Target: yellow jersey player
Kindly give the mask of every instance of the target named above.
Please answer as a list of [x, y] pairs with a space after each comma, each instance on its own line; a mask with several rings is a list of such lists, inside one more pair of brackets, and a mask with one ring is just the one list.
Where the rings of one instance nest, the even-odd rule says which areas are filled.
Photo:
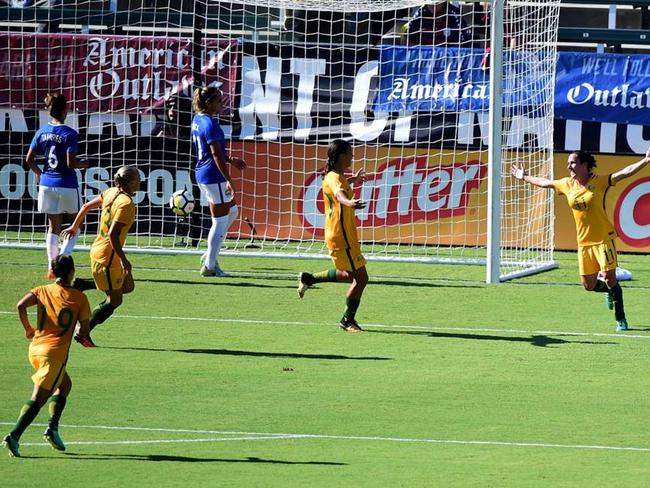
[[[90, 306], [85, 294], [71, 286], [74, 273], [74, 262], [71, 256], [60, 255], [52, 261], [52, 270], [56, 278], [56, 283], [34, 288], [17, 303], [19, 317], [25, 330], [25, 337], [31, 341], [29, 349], [29, 360], [35, 371], [32, 377], [34, 387], [31, 399], [24, 405], [14, 429], [4, 438], [2, 444], [8, 449], [11, 456], [20, 457], [19, 440], [24, 431], [36, 417], [43, 405], [50, 399], [49, 410], [51, 416], [44, 436], [47, 442], [56, 450], [65, 451], [65, 446], [58, 433], [59, 421], [72, 387], [72, 382], [66, 369], [71, 341], [76, 324], [79, 323], [79, 336], [88, 337], [89, 329]], [[37, 325], [33, 327], [28, 318], [27, 307], [38, 306]]]
[[[650, 147], [643, 159], [609, 175], [598, 175], [593, 172], [596, 162], [592, 155], [583, 151], [577, 151], [570, 154], [566, 165], [570, 176], [557, 180], [527, 175], [523, 166], [513, 165], [510, 173], [517, 179], [542, 188], [552, 188], [558, 193], [566, 196], [568, 204], [572, 211], [576, 226], [579, 269], [582, 284], [587, 291], [606, 293], [606, 300], [609, 308], [614, 309], [618, 332], [628, 330], [628, 325], [624, 310], [623, 291], [616, 278], [617, 256], [614, 240], [616, 236], [616, 232], [605, 211], [605, 197], [607, 189], [623, 179], [632, 176], [650, 163]], [[598, 279], [599, 273], [604, 276], [604, 282]]]
[[[133, 166], [123, 166], [115, 173], [114, 186], [106, 190], [102, 194], [83, 205], [71, 226], [63, 231], [64, 235], [74, 235], [82, 224], [88, 212], [101, 207], [100, 223], [97, 237], [90, 250], [91, 264], [94, 286], [106, 293], [107, 299], [100, 303], [92, 312], [90, 322], [90, 330], [107, 320], [122, 303], [124, 294], [132, 292], [135, 286], [132, 274], [132, 267], [124, 252], [123, 248], [128, 232], [135, 220], [135, 207], [133, 196], [140, 186], [140, 178], [138, 170]], [[95, 347], [91, 340], [74, 337], [86, 347]]]
[[349, 142], [339, 139], [333, 141], [328, 148], [328, 160], [323, 185], [323, 192], [325, 216], [325, 241], [335, 268], [313, 274], [305, 272], [300, 273], [298, 291], [299, 297], [302, 298], [308, 288], [319, 282], [344, 282], [351, 283], [346, 295], [346, 307], [339, 326], [345, 331], [354, 332], [362, 331], [355, 318], [363, 292], [368, 282], [365, 259], [362, 254], [358, 238], [355, 217], [355, 210], [365, 208], [366, 203], [354, 197], [351, 185], [365, 181], [365, 173], [361, 169], [348, 179], [343, 172], [351, 166], [353, 158], [352, 147]]

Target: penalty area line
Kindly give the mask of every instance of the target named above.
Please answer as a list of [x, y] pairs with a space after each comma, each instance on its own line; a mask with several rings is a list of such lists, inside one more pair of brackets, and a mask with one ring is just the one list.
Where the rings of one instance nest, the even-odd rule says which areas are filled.
[[[229, 431], [156, 428], [89, 425], [61, 425], [65, 428], [144, 432], [211, 433], [218, 436], [233, 435], [240, 437], [213, 437], [193, 439], [151, 439], [128, 441], [84, 441], [68, 442], [69, 445], [118, 445], [170, 443], [215, 442], [256, 440], [313, 439], [376, 442], [389, 442], [452, 445], [488, 446], [502, 447], [559, 449], [650, 452], [650, 447], [618, 446], [606, 445], [572, 444], [486, 440], [435, 439], [349, 435], [284, 433], [269, 433]], [[44, 446], [49, 444], [43, 443], [26, 443], [22, 445]], [[0, 422], [0, 425], [15, 425], [10, 422]], [[37, 426], [43, 426], [47, 424], [31, 424]]]

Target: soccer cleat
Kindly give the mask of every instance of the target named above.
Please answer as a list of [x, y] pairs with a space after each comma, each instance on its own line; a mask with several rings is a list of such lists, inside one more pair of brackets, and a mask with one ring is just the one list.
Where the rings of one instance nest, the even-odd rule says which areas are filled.
[[50, 444], [53, 449], [60, 451], [65, 451], [66, 448], [57, 430], [54, 430], [48, 427], [44, 433], [44, 439]]
[[230, 277], [230, 274], [227, 273], [222, 270], [217, 264], [215, 267], [214, 274], [215, 272], [215, 276], [220, 277]]
[[20, 457], [19, 446], [19, 442], [9, 434], [3, 439], [2, 443], [3, 447], [8, 448], [10, 457]]
[[363, 330], [356, 321], [357, 320], [351, 318], [343, 317], [339, 323], [339, 327], [343, 330], [349, 332], [362, 332]]
[[313, 284], [313, 275], [302, 271], [299, 275], [299, 279], [298, 292], [299, 298], [303, 298], [305, 293]]
[[620, 332], [621, 331], [627, 331], [628, 329], [628, 324], [626, 319], [616, 320], [617, 324], [617, 326], [616, 330]]
[[614, 301], [612, 296], [610, 292], [608, 291], [605, 295], [605, 302], [609, 310], [613, 310], [614, 308]]
[[76, 334], [74, 336], [74, 340], [84, 347], [87, 348], [93, 348], [97, 347], [89, 335], [87, 336], [83, 336]]
[[215, 270], [207, 268], [205, 265], [203, 265], [200, 270], [200, 272], [201, 276], [208, 277], [210, 277], [217, 276]]

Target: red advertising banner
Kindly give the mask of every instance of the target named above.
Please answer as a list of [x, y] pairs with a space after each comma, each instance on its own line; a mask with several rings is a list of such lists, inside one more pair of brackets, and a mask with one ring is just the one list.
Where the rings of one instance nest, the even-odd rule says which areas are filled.
[[[452, 151], [427, 152], [423, 150], [369, 146], [357, 146], [354, 150], [353, 170], [365, 168], [368, 179], [355, 189], [355, 194], [369, 204], [364, 210], [356, 212], [359, 237], [363, 241], [441, 245], [456, 245], [477, 246], [486, 244], [486, 153], [465, 153], [460, 157]], [[233, 172], [237, 197], [242, 209], [242, 215], [255, 223], [257, 233], [267, 239], [322, 239], [325, 219], [321, 193], [322, 169], [327, 159], [327, 145], [301, 145], [232, 141], [231, 155], [245, 159], [248, 166], [242, 173]]]
[[[53, 91], [62, 92], [78, 112], [145, 111], [162, 106], [164, 99], [176, 93], [185, 91], [192, 86], [192, 67], [193, 45], [190, 38], [106, 36], [70, 34], [1, 33], [0, 38], [0, 106], [10, 106], [16, 108], [40, 108], [47, 92]], [[206, 39], [203, 46], [202, 73], [205, 84], [218, 83], [226, 96], [226, 107], [230, 107], [235, 94], [236, 77], [240, 55], [239, 42], [231, 40]]]

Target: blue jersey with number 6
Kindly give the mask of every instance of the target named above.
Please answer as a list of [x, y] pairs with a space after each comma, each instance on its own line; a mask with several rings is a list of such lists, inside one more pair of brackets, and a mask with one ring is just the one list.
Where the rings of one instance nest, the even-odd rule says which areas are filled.
[[209, 145], [216, 142], [222, 150], [223, 155], [227, 158], [225, 139], [225, 135], [217, 120], [206, 114], [198, 114], [194, 116], [192, 124], [192, 138], [196, 152], [196, 162], [195, 171], [197, 183], [206, 184], [212, 184], [222, 183], [227, 180], [216, 165]]
[[78, 150], [78, 133], [74, 129], [62, 124], [54, 124], [50, 123], [37, 131], [31, 143], [30, 148], [45, 156], [45, 163], [40, 180], [41, 186], [65, 188], [78, 188], [78, 182], [75, 170], [67, 167], [67, 153], [72, 153], [76, 154]]

